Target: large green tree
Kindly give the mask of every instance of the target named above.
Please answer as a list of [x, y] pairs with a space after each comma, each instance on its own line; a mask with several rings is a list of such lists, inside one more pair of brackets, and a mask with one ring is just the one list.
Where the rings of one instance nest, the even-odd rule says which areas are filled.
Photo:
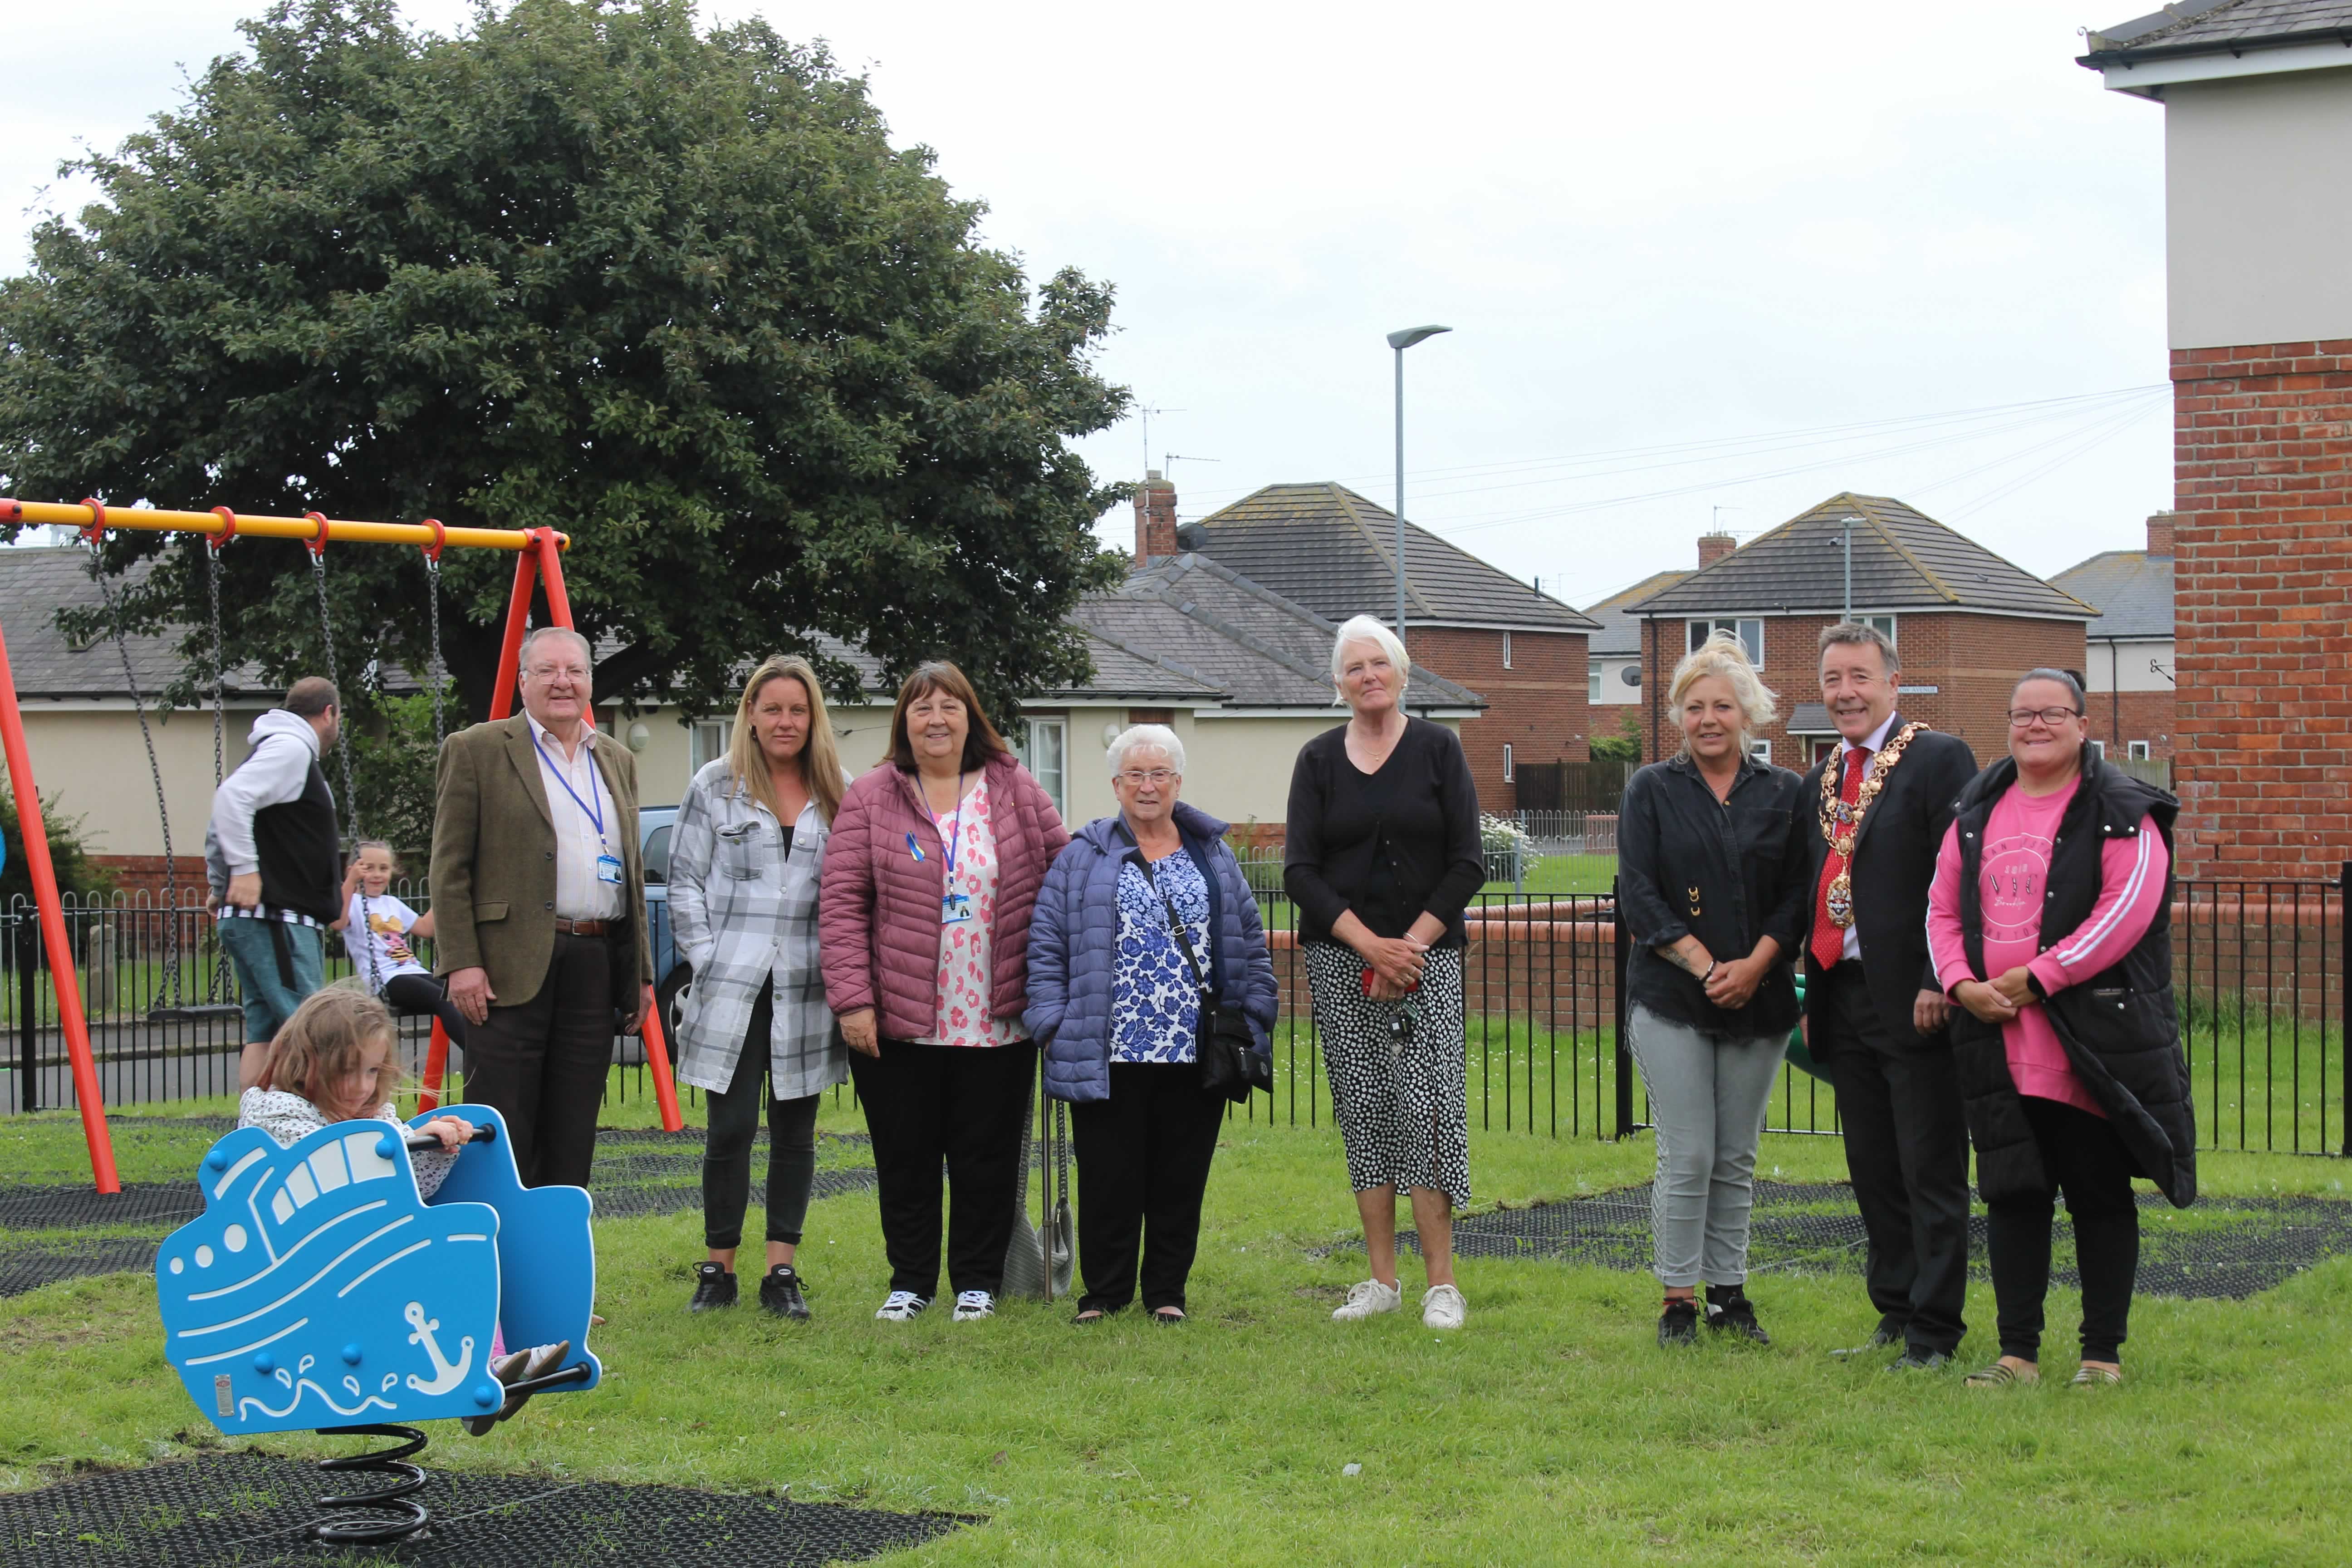
[[[566, 530], [570, 598], [581, 628], [617, 646], [598, 672], [599, 697], [708, 703], [746, 656], [802, 650], [844, 684], [848, 666], [824, 660], [827, 636], [869, 649], [894, 676], [926, 656], [959, 658], [998, 700], [1084, 676], [1085, 653], [1061, 619], [1082, 592], [1116, 575], [1089, 523], [1114, 499], [1066, 444], [1119, 417], [1126, 397], [1090, 368], [1109, 316], [1109, 289], [1068, 270], [1032, 291], [1016, 260], [978, 241], [979, 205], [951, 196], [924, 148], [894, 149], [863, 81], [759, 22], [700, 31], [688, 0], [520, 0], [448, 39], [404, 28], [390, 0], [283, 0], [149, 130], [81, 163], [104, 199], [37, 227], [31, 273], [0, 283], [0, 483], [22, 497], [278, 512]], [[319, 667], [320, 616], [300, 544], [250, 539], [223, 552], [228, 654], [286, 678]], [[341, 672], [423, 664], [426, 619], [423, 560], [410, 549], [330, 546], [326, 564]], [[454, 552], [446, 563], [444, 644], [463, 707], [486, 712], [512, 560]], [[133, 535], [110, 546], [110, 567], [162, 557], [123, 596], [131, 625], [205, 624], [202, 544]]]

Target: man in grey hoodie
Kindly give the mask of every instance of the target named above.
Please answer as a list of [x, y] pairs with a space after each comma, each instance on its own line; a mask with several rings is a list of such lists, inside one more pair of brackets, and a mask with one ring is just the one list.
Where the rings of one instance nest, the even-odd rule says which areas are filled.
[[321, 985], [324, 931], [341, 913], [341, 854], [334, 801], [320, 761], [338, 737], [340, 703], [335, 687], [322, 677], [306, 677], [289, 689], [283, 706], [262, 713], [248, 736], [248, 757], [217, 786], [206, 837], [207, 873], [219, 921], [219, 939], [236, 970], [247, 1019], [239, 1089], [253, 1087], [266, 1063], [271, 1040], [301, 1001]]

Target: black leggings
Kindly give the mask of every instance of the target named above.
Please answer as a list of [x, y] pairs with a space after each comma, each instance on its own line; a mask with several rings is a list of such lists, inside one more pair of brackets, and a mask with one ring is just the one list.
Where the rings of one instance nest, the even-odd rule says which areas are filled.
[[2001, 1353], [2037, 1362], [2050, 1267], [2054, 1189], [2062, 1190], [2074, 1227], [2083, 1300], [2081, 1354], [2084, 1360], [2115, 1362], [2125, 1339], [2140, 1244], [2137, 1213], [2131, 1187], [2132, 1161], [2107, 1120], [2053, 1100], [2024, 1096], [2021, 1100], [2049, 1179], [2043, 1193], [1988, 1202], [1988, 1248]]
[[466, 1045], [467, 1022], [446, 994], [446, 983], [437, 976], [415, 972], [406, 972], [394, 975], [383, 983], [382, 997], [396, 1014], [437, 1016], [451, 1045], [461, 1048]]
[[798, 1246], [810, 1200], [815, 1166], [814, 1129], [821, 1095], [780, 1100], [767, 1093], [773, 992], [768, 989], [757, 998], [732, 1084], [725, 1091], [707, 1090], [708, 1127], [702, 1178], [708, 1248], [730, 1251], [740, 1246], [749, 1194], [751, 1150], [764, 1100], [771, 1137], [764, 1202], [767, 1241]]

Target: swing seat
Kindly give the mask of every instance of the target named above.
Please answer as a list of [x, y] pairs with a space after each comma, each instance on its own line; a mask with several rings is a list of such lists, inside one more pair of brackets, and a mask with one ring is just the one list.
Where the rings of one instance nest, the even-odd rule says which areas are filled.
[[407, 1142], [388, 1122], [338, 1122], [283, 1149], [260, 1128], [237, 1129], [217, 1142], [200, 1164], [206, 1213], [174, 1232], [157, 1253], [156, 1278], [167, 1359], [206, 1418], [229, 1436], [478, 1415], [498, 1409], [509, 1391], [488, 1369], [494, 1330], [510, 1350], [570, 1340], [574, 1359], [533, 1389], [583, 1391], [601, 1381], [601, 1364], [586, 1349], [594, 1274], [589, 1194], [576, 1187], [523, 1188], [499, 1113], [486, 1106], [455, 1106], [415, 1119], [454, 1113], [491, 1131], [463, 1149], [431, 1205], [418, 1198]]
[[159, 1003], [150, 1007], [144, 1016], [148, 1023], [170, 1023], [205, 1022], [219, 1020], [243, 1020], [244, 1009], [241, 1005], [231, 1003], [213, 1003], [181, 1005], [169, 1005]]

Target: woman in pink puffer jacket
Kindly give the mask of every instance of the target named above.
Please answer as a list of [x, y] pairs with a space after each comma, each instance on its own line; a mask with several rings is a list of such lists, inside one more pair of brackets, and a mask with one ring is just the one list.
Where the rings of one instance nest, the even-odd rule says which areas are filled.
[[872, 1135], [891, 1289], [877, 1317], [903, 1321], [924, 1310], [937, 1292], [940, 1262], [940, 1163], [949, 1169], [948, 1268], [958, 1322], [992, 1316], [1012, 1235], [1021, 1131], [1037, 1054], [1024, 1027], [1028, 927], [1038, 889], [1068, 836], [1052, 802], [991, 725], [968, 679], [952, 663], [931, 662], [910, 674], [898, 696], [889, 758], [849, 786], [833, 823], [818, 900], [821, 958], [828, 999], [851, 1048], [851, 1069]]

